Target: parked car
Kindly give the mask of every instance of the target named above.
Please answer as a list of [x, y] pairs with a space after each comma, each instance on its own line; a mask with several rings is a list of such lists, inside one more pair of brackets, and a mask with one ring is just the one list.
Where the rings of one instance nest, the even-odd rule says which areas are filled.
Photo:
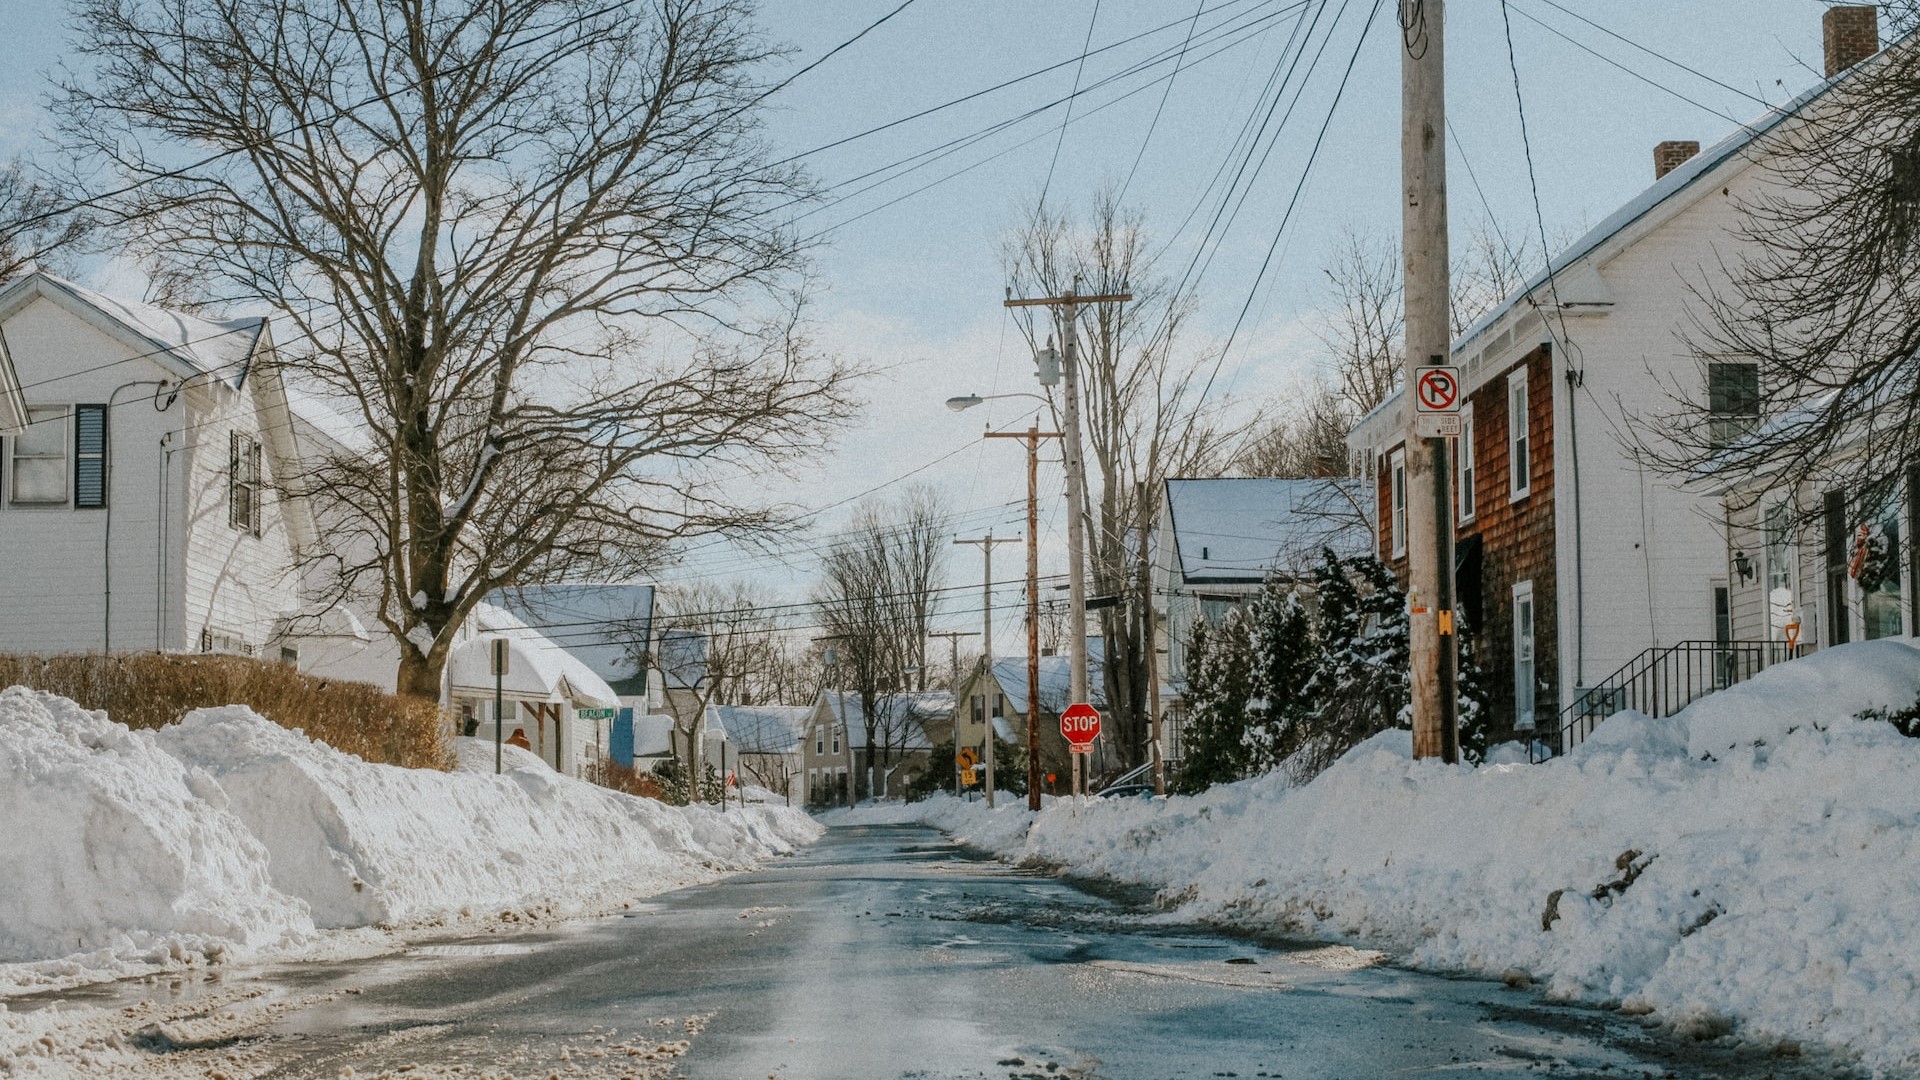
[[1155, 793], [1152, 778], [1152, 765], [1150, 763], [1130, 770], [1116, 777], [1097, 792], [1096, 796], [1104, 798], [1114, 798], [1136, 796], [1151, 796]]

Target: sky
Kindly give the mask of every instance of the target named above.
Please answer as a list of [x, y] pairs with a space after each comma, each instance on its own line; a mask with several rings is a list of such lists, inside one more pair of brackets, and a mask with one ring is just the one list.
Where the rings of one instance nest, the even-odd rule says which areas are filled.
[[[889, 498], [914, 481], [933, 484], [963, 536], [1019, 534], [1024, 524], [1024, 459], [1016, 441], [979, 439], [983, 427], [1025, 426], [1030, 401], [1002, 401], [957, 414], [941, 406], [948, 396], [1032, 390], [1032, 358], [1002, 307], [1001, 242], [1043, 192], [1049, 208], [1082, 214], [1096, 191], [1122, 185], [1175, 276], [1193, 260], [1213, 207], [1200, 201], [1296, 33], [1307, 42], [1307, 60], [1291, 70], [1300, 95], [1247, 189], [1202, 276], [1193, 349], [1232, 341], [1213, 392], [1247, 404], [1280, 402], [1326, 359], [1311, 329], [1329, 301], [1321, 268], [1344, 232], [1389, 238], [1399, 229], [1399, 0], [908, 0], [763, 0], [760, 25], [790, 51], [766, 72], [776, 82], [900, 10], [768, 100], [767, 132], [779, 156], [799, 155], [825, 194], [797, 212], [793, 227], [815, 240], [817, 342], [876, 372], [861, 388], [870, 404], [860, 422], [796, 476], [764, 479], [761, 494], [818, 510], [815, 527], [769, 557], [713, 542], [695, 543], [661, 581], [758, 580], [788, 600], [803, 600], [818, 554], [863, 498]], [[1455, 244], [1488, 225], [1509, 243], [1577, 234], [1653, 182], [1652, 147], [1668, 138], [1713, 142], [1747, 119], [1819, 81], [1821, 0], [1507, 0], [1457, 0], [1446, 11], [1450, 203]], [[0, 152], [37, 153], [47, 72], [72, 56], [61, 0], [10, 0], [11, 64], [0, 67]], [[1043, 574], [1064, 570], [1059, 469], [1041, 472]], [[996, 643], [1016, 640], [1018, 589], [997, 591]], [[981, 580], [977, 548], [955, 548], [948, 578], [954, 586]], [[979, 627], [977, 592], [950, 604], [950, 628]], [[1014, 84], [825, 150], [820, 148], [1015, 79]], [[1018, 576], [1018, 549], [999, 548], [994, 578]], [[91, 281], [124, 290], [138, 282]]]

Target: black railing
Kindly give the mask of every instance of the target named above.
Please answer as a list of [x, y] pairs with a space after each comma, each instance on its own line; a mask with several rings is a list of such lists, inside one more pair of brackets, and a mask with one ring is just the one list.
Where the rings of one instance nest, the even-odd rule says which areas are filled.
[[1556, 729], [1534, 743], [1532, 756], [1535, 761], [1566, 752], [1586, 739], [1600, 722], [1620, 711], [1631, 709], [1655, 717], [1671, 716], [1703, 696], [1742, 682], [1770, 665], [1795, 658], [1805, 651], [1780, 642], [1683, 641], [1672, 646], [1648, 649], [1599, 684], [1573, 693], [1570, 703], [1560, 712]]

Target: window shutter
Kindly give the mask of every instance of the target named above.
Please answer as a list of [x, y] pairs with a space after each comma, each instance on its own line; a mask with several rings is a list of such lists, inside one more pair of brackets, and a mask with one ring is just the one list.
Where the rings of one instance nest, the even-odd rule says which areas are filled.
[[75, 412], [73, 476], [75, 508], [96, 509], [106, 506], [107, 440], [107, 410], [105, 405], [76, 405]]
[[1844, 644], [1849, 640], [1849, 615], [1846, 602], [1849, 553], [1848, 549], [1849, 531], [1846, 515], [1846, 498], [1842, 492], [1832, 491], [1824, 494], [1825, 569], [1826, 574], [1828, 619], [1828, 643], [1833, 645]]
[[250, 513], [250, 531], [257, 537], [261, 535], [262, 529], [261, 495], [263, 471], [262, 466], [262, 447], [258, 441], [249, 439], [248, 444], [248, 478], [251, 488], [249, 501]]
[[243, 492], [240, 470], [241, 446], [239, 432], [230, 432], [229, 459], [229, 526], [240, 527], [243, 520]]

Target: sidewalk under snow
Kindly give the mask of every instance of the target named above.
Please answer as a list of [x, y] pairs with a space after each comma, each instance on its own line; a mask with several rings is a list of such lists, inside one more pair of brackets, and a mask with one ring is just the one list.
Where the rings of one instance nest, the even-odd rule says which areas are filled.
[[493, 747], [461, 739], [459, 770], [443, 773], [370, 764], [269, 722], [244, 707], [203, 709], [160, 731], [134, 731], [62, 698], [15, 687], [0, 693], [0, 891], [0, 992], [70, 984], [161, 967], [378, 947], [340, 929], [417, 928], [462, 919], [519, 919], [610, 909], [634, 898], [705, 880], [791, 850], [817, 836], [819, 827], [801, 812], [783, 807], [675, 808], [561, 776], [518, 749], [507, 748], [506, 774], [493, 775]]
[[1770, 670], [1666, 720], [1622, 712], [1570, 756], [1540, 765], [1453, 766], [1412, 760], [1406, 731], [1377, 736], [1303, 788], [1268, 777], [1217, 788], [1194, 798], [1089, 800], [1076, 814], [1063, 803], [1031, 816], [1021, 804], [996, 811], [945, 796], [907, 808], [852, 812], [848, 824], [883, 818], [925, 820], [1008, 859], [1042, 861], [1082, 874], [1153, 886], [1185, 915], [1248, 929], [1363, 942], [1392, 950], [1413, 966], [1538, 980], [1551, 996], [1617, 1005], [1698, 1036], [1732, 1032], [1758, 1042], [1829, 1047], [1902, 1074], [1920, 1065], [1920, 742], [1860, 712], [1909, 706], [1920, 698], [1920, 651], [1900, 641], [1844, 645]]

